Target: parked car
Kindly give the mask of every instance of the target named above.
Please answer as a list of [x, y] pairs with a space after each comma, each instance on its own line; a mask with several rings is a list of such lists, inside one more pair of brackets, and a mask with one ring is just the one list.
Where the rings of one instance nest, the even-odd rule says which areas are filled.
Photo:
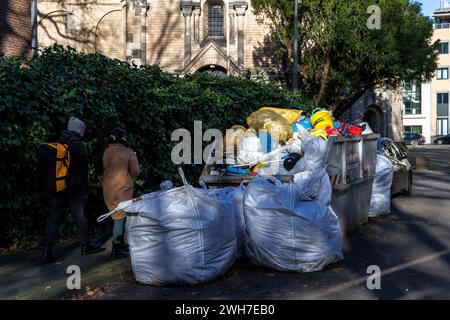
[[434, 143], [437, 144], [441, 145], [442, 144], [450, 144], [450, 133], [449, 135], [438, 137], [434, 140]]
[[423, 144], [425, 144], [426, 140], [426, 139], [422, 134], [408, 132], [404, 134], [403, 139], [405, 144], [410, 145], [415, 141], [416, 142], [420, 145]]
[[412, 191], [412, 168], [407, 158], [408, 151], [405, 147], [394, 141], [388, 138], [379, 138], [377, 142], [377, 146], [378, 152], [382, 153], [385, 156], [390, 160], [394, 167], [393, 179], [391, 191], [392, 195], [400, 194], [411, 195]]

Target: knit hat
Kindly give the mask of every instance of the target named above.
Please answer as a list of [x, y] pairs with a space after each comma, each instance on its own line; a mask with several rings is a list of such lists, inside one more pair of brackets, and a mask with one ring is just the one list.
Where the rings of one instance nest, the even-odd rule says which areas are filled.
[[74, 131], [78, 133], [83, 137], [86, 127], [86, 126], [83, 121], [82, 121], [76, 117], [72, 116], [69, 120], [67, 130], [72, 131]]

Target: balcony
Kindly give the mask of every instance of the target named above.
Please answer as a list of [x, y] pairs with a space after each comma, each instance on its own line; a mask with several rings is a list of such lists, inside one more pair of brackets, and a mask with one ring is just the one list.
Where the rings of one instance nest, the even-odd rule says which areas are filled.
[[445, 22], [447, 23], [438, 23], [434, 24], [434, 29], [450, 29], [450, 22]]

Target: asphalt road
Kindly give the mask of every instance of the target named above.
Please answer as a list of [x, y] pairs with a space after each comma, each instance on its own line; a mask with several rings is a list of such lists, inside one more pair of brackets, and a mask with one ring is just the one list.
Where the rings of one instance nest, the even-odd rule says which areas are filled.
[[[256, 266], [245, 260], [238, 261], [226, 275], [210, 283], [194, 286], [153, 287], [136, 284], [128, 259], [110, 260], [108, 251], [92, 256], [80, 256], [77, 242], [58, 245], [56, 252], [59, 259], [56, 264], [42, 265], [38, 264], [40, 251], [36, 250], [0, 256], [0, 299], [65, 299], [73, 297], [87, 299], [213, 299], [217, 300], [236, 299], [450, 299], [450, 146], [421, 146], [409, 153], [413, 164], [416, 157], [429, 157], [429, 170], [414, 173], [413, 193], [411, 197], [403, 196], [396, 197], [392, 203], [392, 214], [384, 218], [378, 218], [362, 226], [360, 230], [343, 240], [344, 260], [339, 264], [319, 272], [305, 274], [280, 272]], [[68, 290], [66, 283], [68, 276], [67, 267], [71, 265], [79, 265], [82, 273], [82, 290]], [[377, 265], [381, 270], [381, 290], [368, 290], [366, 283], [368, 278], [367, 267]]]
[[[238, 261], [225, 276], [211, 283], [195, 286], [154, 287], [137, 285], [131, 275], [126, 282], [115, 286], [100, 299], [285, 299], [450, 299], [450, 146], [421, 146], [410, 153], [413, 164], [416, 157], [429, 157], [431, 170], [414, 173], [413, 179], [414, 183], [412, 196], [400, 196], [393, 199], [391, 216], [375, 219], [366, 224], [356, 233], [343, 240], [344, 260], [338, 265], [319, 272], [304, 274], [281, 272], [255, 266], [245, 260]], [[368, 267], [374, 265], [379, 266], [381, 271], [381, 289], [369, 290], [367, 287]]]

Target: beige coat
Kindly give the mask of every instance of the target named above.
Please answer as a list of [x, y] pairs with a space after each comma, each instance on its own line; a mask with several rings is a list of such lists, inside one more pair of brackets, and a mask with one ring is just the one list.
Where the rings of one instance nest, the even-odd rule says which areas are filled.
[[[104, 153], [103, 158], [104, 172], [102, 181], [104, 201], [110, 211], [114, 210], [120, 202], [129, 200], [133, 198], [134, 187], [133, 178], [140, 174], [140, 169], [136, 154], [134, 151], [121, 144], [110, 144]], [[111, 217], [116, 220], [126, 217], [126, 212], [120, 212]]]

